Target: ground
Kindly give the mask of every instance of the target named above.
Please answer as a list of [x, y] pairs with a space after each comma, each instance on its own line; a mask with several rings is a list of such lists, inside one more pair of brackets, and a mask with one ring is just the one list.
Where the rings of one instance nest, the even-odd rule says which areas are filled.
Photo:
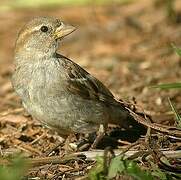
[[[137, 105], [146, 113], [151, 116], [154, 122], [169, 125], [174, 125], [175, 121], [174, 116], [168, 103], [168, 97], [173, 101], [179, 111], [181, 108], [180, 102], [181, 98], [179, 90], [163, 90], [151, 88], [154, 84], [179, 82], [181, 75], [181, 61], [172, 48], [171, 44], [181, 46], [181, 29], [180, 22], [174, 23], [169, 20], [166, 15], [167, 11], [164, 5], [156, 5], [154, 1], [140, 0], [133, 3], [122, 5], [112, 4], [108, 6], [97, 6], [93, 5], [77, 7], [63, 7], [49, 8], [27, 9], [14, 9], [0, 12], [0, 75], [0, 109], [1, 113], [0, 122], [0, 146], [2, 151], [9, 150], [14, 151], [18, 149], [24, 152], [29, 157], [43, 157], [47, 151], [53, 147], [58, 142], [63, 140], [34, 120], [22, 110], [20, 100], [14, 92], [11, 86], [11, 75], [13, 71], [13, 51], [18, 32], [23, 25], [31, 18], [37, 16], [52, 16], [59, 17], [64, 21], [76, 26], [77, 30], [71, 35], [62, 41], [58, 52], [73, 60], [103, 82], [113, 93], [117, 99], [122, 99], [126, 101], [136, 101]], [[46, 178], [55, 177], [56, 170], [60, 176], [71, 177], [75, 176], [73, 168], [80, 169], [78, 176], [86, 174], [92, 162], [81, 162], [84, 160], [77, 160], [65, 165], [46, 166], [47, 171], [36, 168], [27, 174], [32, 177], [41, 176], [46, 176]], [[58, 156], [65, 152], [59, 148]]]

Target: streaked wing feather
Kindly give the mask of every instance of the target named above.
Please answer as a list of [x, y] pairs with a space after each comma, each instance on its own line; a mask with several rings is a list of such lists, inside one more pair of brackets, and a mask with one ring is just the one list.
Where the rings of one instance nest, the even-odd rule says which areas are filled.
[[78, 65], [69, 59], [63, 56], [60, 57], [65, 59], [65, 60], [63, 65], [66, 70], [68, 79], [67, 82], [67, 88], [70, 92], [78, 95], [86, 99], [96, 100], [106, 102], [112, 104], [119, 104], [114, 98], [114, 97], [110, 91], [97, 79], [91, 75], [86, 71]]

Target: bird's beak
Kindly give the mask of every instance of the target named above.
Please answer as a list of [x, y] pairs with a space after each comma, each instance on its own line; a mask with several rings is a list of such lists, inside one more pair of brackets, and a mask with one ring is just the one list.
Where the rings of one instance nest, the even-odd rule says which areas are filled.
[[54, 34], [55, 35], [55, 39], [59, 39], [64, 37], [68, 35], [74, 31], [76, 30], [76, 28], [70, 25], [66, 25], [62, 23], [61, 26], [57, 27]]

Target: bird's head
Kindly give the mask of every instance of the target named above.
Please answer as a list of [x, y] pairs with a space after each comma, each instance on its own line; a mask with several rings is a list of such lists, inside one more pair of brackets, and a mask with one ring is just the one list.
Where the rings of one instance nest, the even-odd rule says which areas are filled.
[[71, 33], [75, 30], [75, 27], [65, 24], [60, 19], [49, 17], [39, 17], [33, 19], [24, 26], [21, 30], [19, 34], [18, 38], [16, 42], [15, 54], [22, 53], [26, 53], [27, 56], [30, 52], [30, 54], [34, 54], [39, 55], [55, 53], [56, 49], [57, 49], [58, 41]]

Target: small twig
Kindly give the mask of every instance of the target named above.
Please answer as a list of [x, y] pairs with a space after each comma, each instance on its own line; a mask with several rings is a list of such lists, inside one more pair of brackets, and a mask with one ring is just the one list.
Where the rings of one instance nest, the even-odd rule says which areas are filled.
[[122, 153], [121, 151], [120, 155], [124, 154], [128, 151], [133, 147], [139, 144], [139, 141], [136, 142], [131, 144], [126, 147], [127, 148], [122, 149]]
[[12, 114], [19, 113], [24, 111], [24, 108], [17, 108], [15, 109], [9, 110], [1, 112], [0, 113], [0, 117], [3, 117], [7, 115]]
[[[84, 155], [79, 153], [75, 153], [75, 154], [66, 155], [62, 157], [60, 156], [45, 157], [41, 158], [42, 157], [38, 158], [28, 158], [24, 159], [27, 160], [27, 165], [29, 165], [33, 167], [40, 166], [48, 164], [64, 164], [72, 160], [80, 160], [85, 159], [85, 156]], [[2, 159], [0, 159], [0, 165], [10, 165], [11, 163], [10, 161]]]
[[133, 160], [139, 157], [144, 157], [145, 158], [152, 152], [148, 150], [146, 153], [144, 150], [141, 150], [128, 157], [129, 160]]
[[160, 159], [159, 163], [158, 164], [158, 165], [160, 168], [170, 172], [177, 173], [181, 173], [181, 169], [180, 166], [176, 167], [171, 165], [169, 165], [165, 163]]
[[[102, 150], [96, 150], [94, 151], [87, 151], [80, 153], [83, 155], [85, 155], [87, 160], [95, 160], [97, 156], [99, 156], [103, 157], [104, 155], [104, 151]], [[180, 158], [181, 156], [181, 150], [177, 150], [179, 151], [162, 151], [163, 154], [169, 158]], [[130, 150], [124, 153], [125, 157], [129, 157], [128, 158], [134, 154], [140, 152], [137, 150]], [[116, 156], [120, 155], [120, 150], [114, 150], [115, 156]], [[141, 151], [145, 153], [149, 152], [150, 151], [146, 150], [145, 151]]]
[[72, 168], [68, 170], [63, 171], [59, 173], [54, 176], [53, 176], [51, 180], [54, 180], [59, 178], [61, 176], [59, 175], [70, 173], [83, 171], [86, 167], [90, 166], [90, 164], [85, 164], [87, 165], [82, 165], [81, 167], [77, 168]]
[[84, 158], [86, 157], [82, 156], [82, 154], [78, 153], [80, 154], [75, 154], [65, 155], [64, 157], [56, 156], [49, 157], [39, 158], [28, 159], [30, 165], [34, 167], [35, 166], [39, 166], [45, 164], [64, 164], [72, 160], [81, 160], [79, 159]]
[[38, 149], [32, 148], [34, 147], [27, 145], [29, 144], [23, 144], [25, 143], [18, 145], [17, 144], [17, 148], [24, 150], [31, 153], [32, 154], [36, 154], [41, 155], [42, 154]]
[[48, 156], [59, 147], [63, 145], [63, 142], [60, 142], [57, 144], [52, 148], [45, 153], [45, 156]]
[[41, 139], [45, 137], [46, 135], [44, 132], [43, 134], [31, 142], [31, 145], [35, 144], [37, 142]]
[[131, 145], [131, 143], [127, 141], [124, 141], [119, 139], [118, 142], [119, 143], [121, 143], [125, 145]]

